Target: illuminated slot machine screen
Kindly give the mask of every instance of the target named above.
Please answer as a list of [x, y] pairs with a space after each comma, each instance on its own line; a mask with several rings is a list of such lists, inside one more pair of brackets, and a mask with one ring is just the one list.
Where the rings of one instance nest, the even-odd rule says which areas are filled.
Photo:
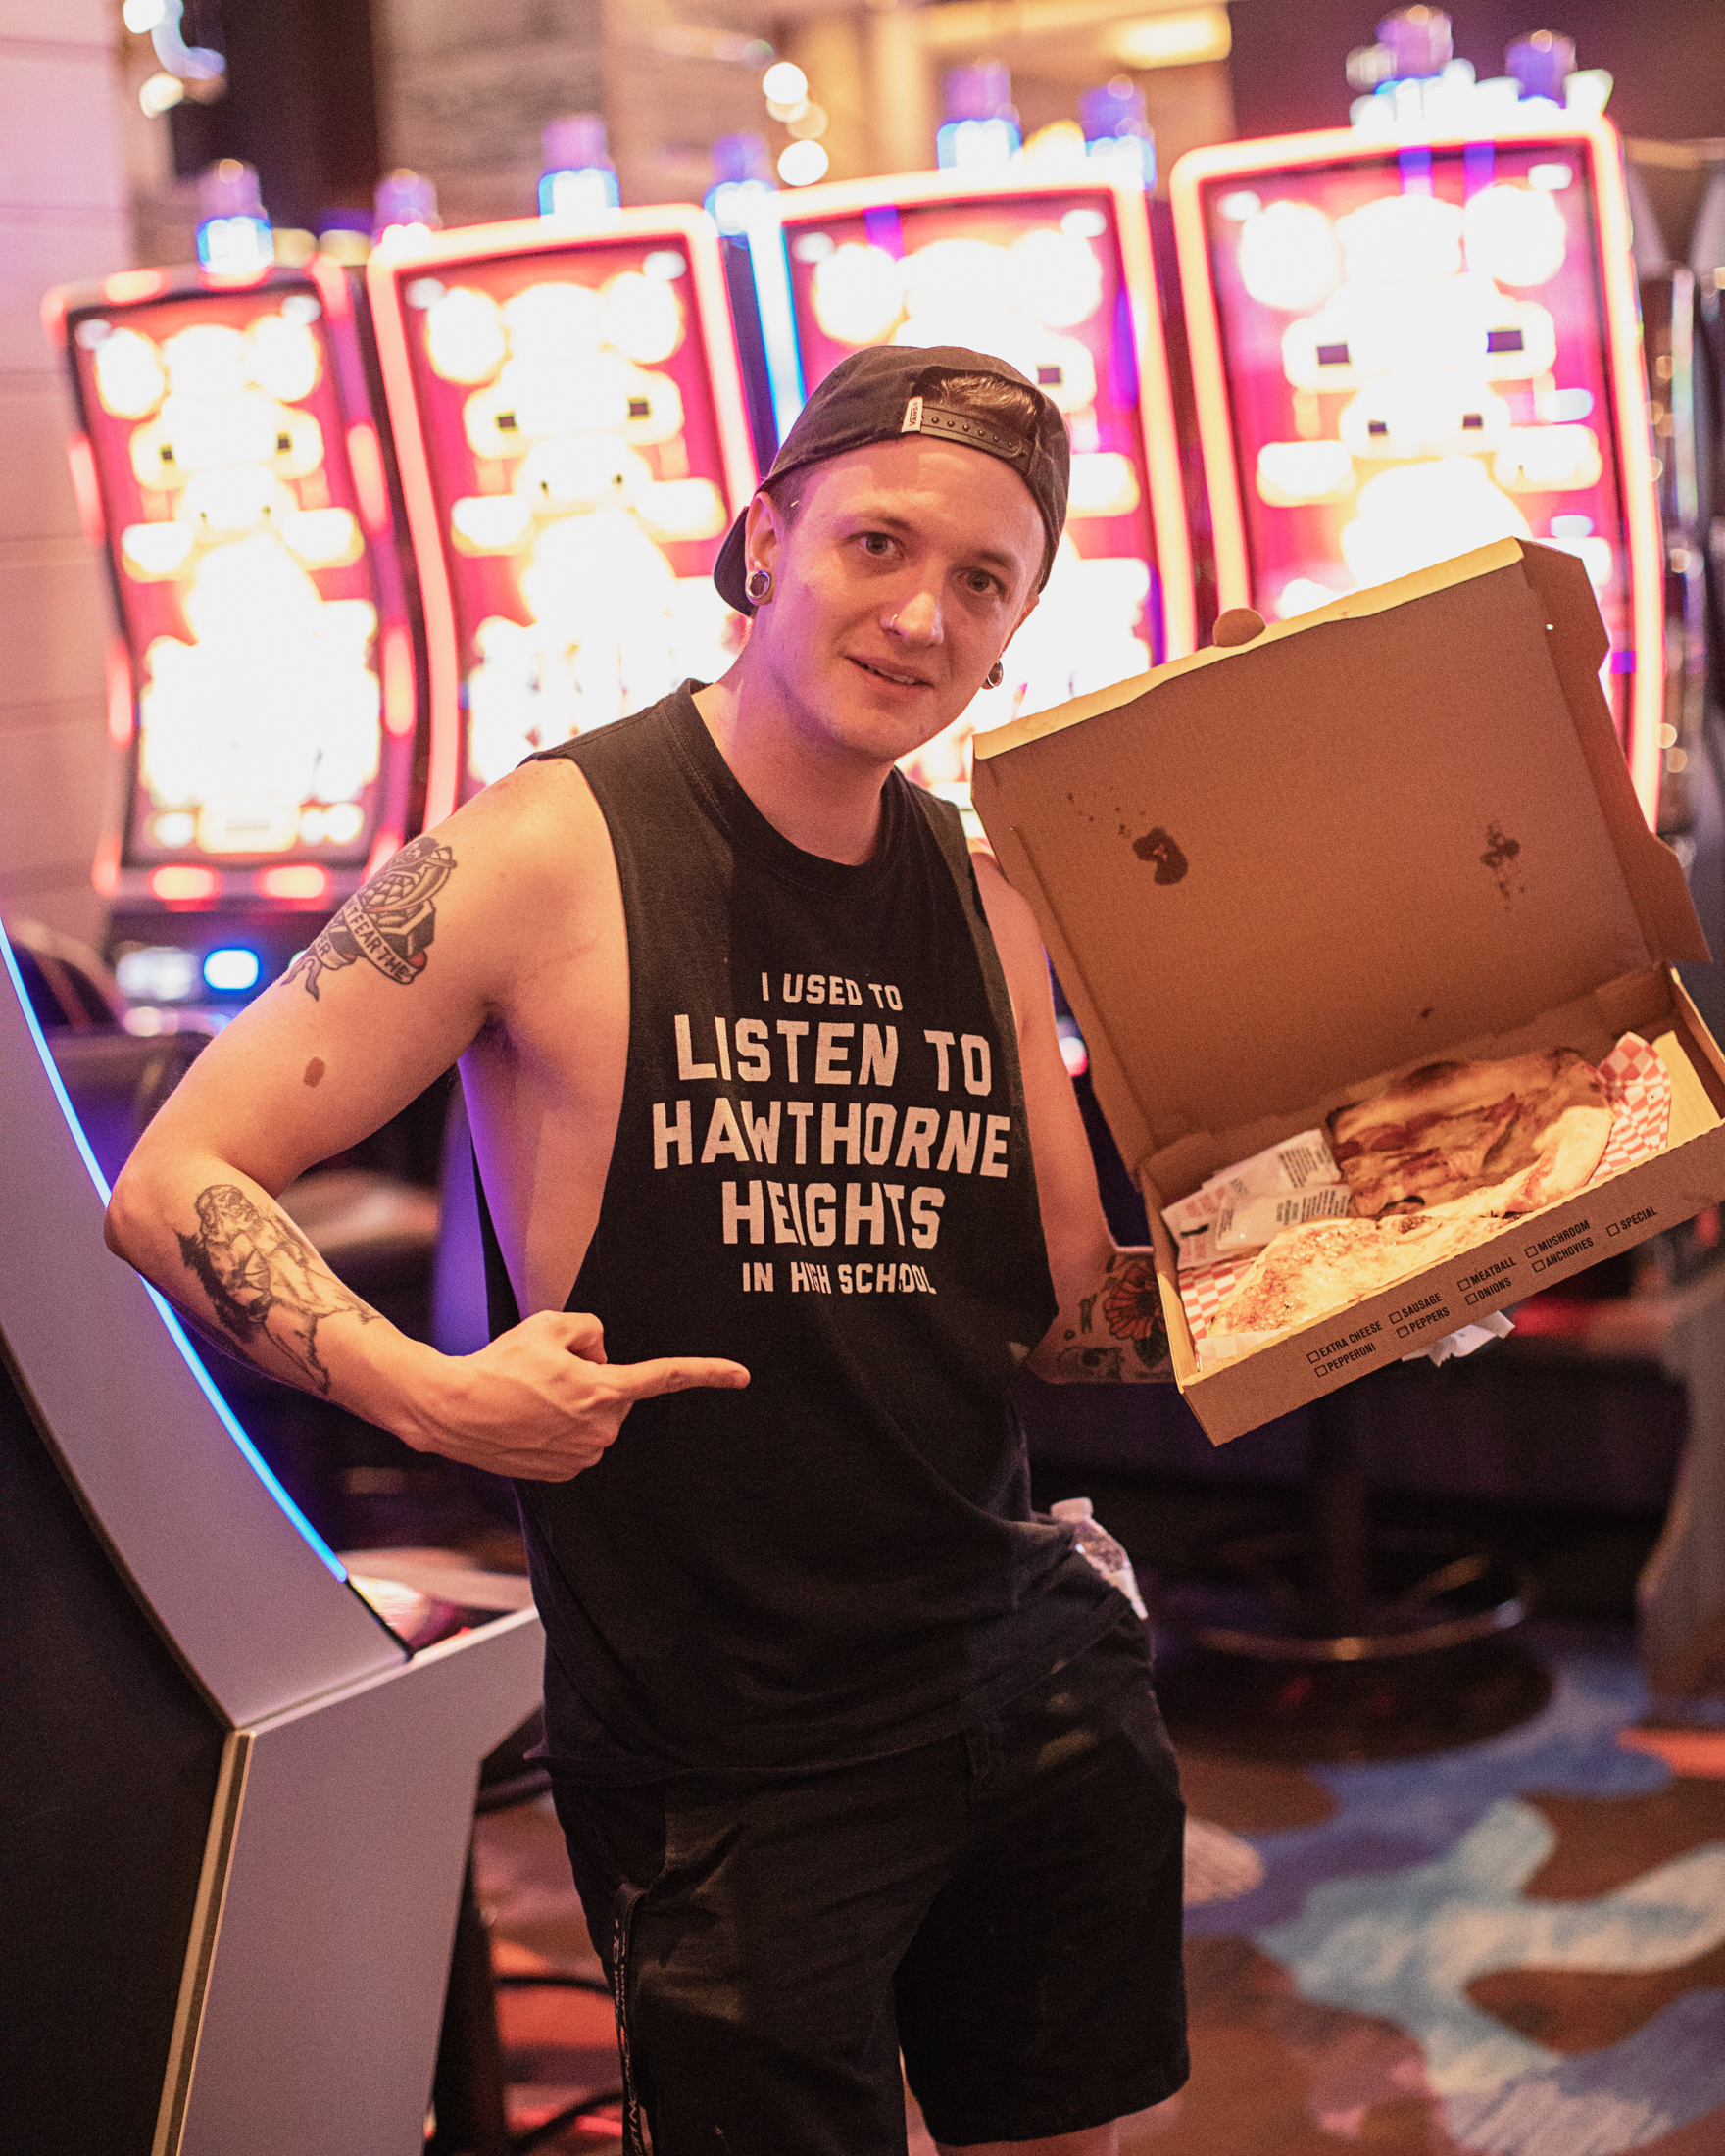
[[539, 749], [583, 733], [657, 701], [690, 675], [711, 680], [728, 667], [742, 627], [710, 581], [719, 544], [755, 476], [716, 232], [702, 211], [672, 207], [621, 212], [578, 234], [540, 219], [457, 230], [368, 265], [374, 317], [426, 612], [433, 712], [428, 825]]
[[1194, 599], [1185, 515], [1144, 195], [1100, 179], [997, 181], [945, 173], [811, 187], [780, 198], [801, 373], [811, 388], [848, 355], [869, 345], [962, 345], [1006, 359], [1048, 393], [1066, 417], [1073, 451], [1067, 528], [1040, 605], [1007, 650], [1002, 686], [981, 692], [948, 732], [906, 762], [916, 778], [954, 799], [967, 800], [971, 734], [1129, 677], [1195, 648]]
[[[274, 270], [240, 289], [214, 288], [194, 272], [139, 270], [49, 295], [46, 318], [67, 359], [77, 417], [70, 456], [85, 527], [107, 553], [120, 629], [109, 662], [109, 730], [125, 771], [122, 815], [104, 839], [95, 878], [114, 907], [117, 933], [166, 907], [217, 914], [329, 911], [404, 839], [412, 806], [418, 687], [409, 601], [400, 566], [383, 451], [370, 406], [350, 289], [340, 270], [320, 259], [306, 270]], [[284, 919], [273, 957], [284, 961], [309, 934], [304, 920]]]
[[1344, 130], [1189, 153], [1170, 176], [1222, 603], [1282, 619], [1505, 536], [1532, 540], [1575, 554], [1585, 565], [1611, 642], [1602, 680], [1649, 822], [1657, 807], [1663, 669], [1660, 557], [1627, 212], [1616, 136], [1607, 123], [1565, 121], [1489, 139], [1365, 144]]

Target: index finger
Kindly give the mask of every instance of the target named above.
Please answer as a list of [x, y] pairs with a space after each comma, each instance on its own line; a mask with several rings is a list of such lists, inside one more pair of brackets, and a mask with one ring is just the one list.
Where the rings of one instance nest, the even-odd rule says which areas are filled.
[[710, 1357], [661, 1357], [626, 1365], [613, 1365], [610, 1372], [620, 1394], [631, 1400], [697, 1388], [741, 1389], [750, 1383], [750, 1372], [742, 1365], [729, 1359]]

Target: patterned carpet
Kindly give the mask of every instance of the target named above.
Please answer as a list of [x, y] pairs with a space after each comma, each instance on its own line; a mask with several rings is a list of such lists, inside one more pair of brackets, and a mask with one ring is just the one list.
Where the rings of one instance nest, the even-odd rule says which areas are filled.
[[[1548, 1655], [1557, 1680], [1550, 1705], [1535, 1719], [1493, 1740], [1413, 1761], [1302, 1769], [1184, 1755], [1187, 1797], [1195, 1815], [1246, 1838], [1261, 1862], [1260, 1883], [1187, 1910], [1195, 2075], [1183, 2094], [1125, 2128], [1125, 2156], [1725, 2156], [1725, 1735], [1668, 1736], [1653, 1728], [1626, 1643], [1566, 1645]], [[479, 1879], [499, 1967], [594, 1966], [549, 1808], [530, 1806], [480, 1821]], [[607, 2002], [575, 1993], [510, 1991], [500, 2005], [520, 2125], [546, 2116], [576, 2089], [606, 2085], [615, 2066]], [[601, 2121], [554, 2144], [569, 2150], [616, 2144], [616, 2126]], [[1248, 1861], [1210, 1880], [1224, 1888], [1259, 1871]], [[912, 2151], [929, 2147], [912, 2119]]]

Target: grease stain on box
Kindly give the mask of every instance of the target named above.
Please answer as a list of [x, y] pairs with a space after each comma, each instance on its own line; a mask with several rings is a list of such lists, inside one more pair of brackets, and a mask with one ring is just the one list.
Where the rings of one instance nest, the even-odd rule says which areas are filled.
[[[1487, 826], [1487, 851], [1480, 856], [1481, 863], [1491, 871], [1506, 904], [1512, 899], [1510, 866], [1518, 859], [1521, 850], [1519, 841], [1503, 832], [1494, 821]], [[1515, 889], [1525, 896], [1525, 884], [1516, 883]]]
[[1155, 866], [1154, 880], [1158, 884], [1169, 885], [1179, 883], [1188, 872], [1189, 863], [1183, 851], [1167, 831], [1158, 825], [1132, 842], [1132, 851], [1142, 860]]

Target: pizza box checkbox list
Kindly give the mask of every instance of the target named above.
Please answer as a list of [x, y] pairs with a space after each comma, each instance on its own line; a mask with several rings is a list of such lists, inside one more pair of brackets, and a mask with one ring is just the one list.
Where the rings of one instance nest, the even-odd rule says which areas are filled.
[[[1177, 1381], [1213, 1443], [1225, 1442], [1725, 1198], [1725, 1062], [1672, 968], [1710, 956], [1674, 855], [1645, 827], [1599, 678], [1608, 642], [1582, 564], [1557, 550], [1506, 540], [1268, 628], [1248, 645], [1207, 651], [977, 738], [972, 798], [1004, 870], [1029, 902], [1088, 1045], [1098, 1102], [1147, 1200]], [[1470, 1249], [1232, 1357], [1200, 1365], [1160, 1210], [1223, 1167], [1311, 1125], [1380, 1082], [1437, 1059], [1493, 1060], [1538, 1050], [1572, 1047], [1598, 1065], [1627, 1031], [1648, 1040], [1672, 1080], [1671, 1121], [1664, 1151], [1537, 1214], [1503, 1220]]]

